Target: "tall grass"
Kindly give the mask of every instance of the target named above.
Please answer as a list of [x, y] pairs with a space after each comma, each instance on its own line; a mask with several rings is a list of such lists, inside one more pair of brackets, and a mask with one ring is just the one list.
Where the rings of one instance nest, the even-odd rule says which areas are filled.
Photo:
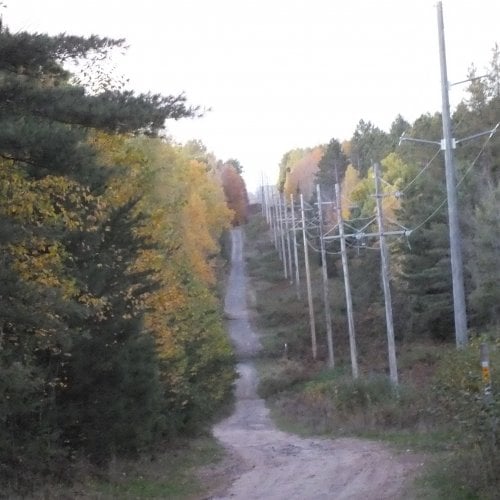
[[[58, 485], [46, 485], [35, 494], [27, 498], [34, 500], [44, 499], [65, 500], [70, 498], [107, 500], [118, 499], [129, 500], [166, 498], [182, 500], [207, 498], [211, 488], [221, 486], [215, 483], [221, 478], [200, 478], [198, 471], [205, 466], [217, 464], [224, 455], [224, 449], [210, 436], [199, 436], [195, 438], [182, 439], [169, 443], [168, 447], [159, 450], [155, 453], [131, 461], [123, 460], [112, 461], [105, 470], [82, 470], [81, 477], [72, 486]], [[4, 497], [0, 491], [0, 499]]]

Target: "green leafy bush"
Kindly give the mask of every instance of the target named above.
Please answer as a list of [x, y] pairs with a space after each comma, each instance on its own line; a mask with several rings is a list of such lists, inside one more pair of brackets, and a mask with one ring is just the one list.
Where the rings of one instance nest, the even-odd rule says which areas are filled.
[[[453, 475], [453, 480], [475, 491], [489, 491], [493, 487], [500, 486], [500, 399], [498, 394], [492, 393], [492, 397], [485, 396], [485, 387], [482, 380], [480, 364], [479, 340], [474, 340], [466, 350], [452, 351], [441, 362], [432, 386], [433, 401], [430, 410], [439, 424], [453, 430], [456, 434], [459, 451], [453, 459], [453, 464], [448, 467], [449, 473]], [[498, 338], [490, 346], [490, 364], [493, 381], [493, 392], [495, 389], [495, 378], [500, 371], [500, 342]]]
[[261, 378], [258, 390], [260, 397], [267, 398], [274, 395], [289, 389], [298, 383], [302, 382], [308, 378], [308, 373], [304, 366], [298, 362], [286, 359], [283, 359], [268, 367], [266, 373], [261, 374]]
[[397, 393], [385, 376], [374, 376], [355, 380], [337, 371], [320, 373], [317, 378], [299, 386], [293, 393], [282, 394], [277, 400], [275, 407], [278, 414], [290, 424], [299, 426], [307, 432], [340, 434], [371, 433], [383, 430], [392, 430], [405, 428], [410, 425], [417, 425], [421, 417], [419, 407], [415, 402], [414, 394], [408, 389], [401, 388]]

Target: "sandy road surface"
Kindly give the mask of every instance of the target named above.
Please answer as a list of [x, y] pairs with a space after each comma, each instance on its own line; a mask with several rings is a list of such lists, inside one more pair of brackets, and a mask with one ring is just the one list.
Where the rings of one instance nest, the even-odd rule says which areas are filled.
[[234, 414], [214, 427], [214, 435], [234, 454], [241, 458], [242, 465], [240, 473], [229, 489], [215, 499], [263, 499], [267, 500], [290, 499], [365, 499], [369, 500], [410, 498], [404, 488], [421, 466], [419, 457], [408, 454], [394, 454], [379, 443], [354, 439], [305, 439], [276, 430], [262, 399], [256, 395], [257, 375], [250, 358], [260, 349], [259, 339], [250, 326], [246, 302], [247, 287], [243, 255], [243, 235], [240, 229], [234, 229], [232, 235], [232, 269], [229, 279], [225, 308], [228, 318], [228, 328], [239, 359], [238, 370], [240, 377], [237, 382], [236, 392], [237, 400]]

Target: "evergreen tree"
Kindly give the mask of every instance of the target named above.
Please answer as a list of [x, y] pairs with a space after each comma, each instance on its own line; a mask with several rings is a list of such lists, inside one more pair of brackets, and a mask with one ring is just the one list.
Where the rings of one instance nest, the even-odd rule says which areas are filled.
[[133, 231], [138, 222], [131, 214], [132, 206], [109, 207], [101, 195], [106, 189], [105, 181], [118, 171], [103, 164], [90, 139], [95, 128], [108, 132], [155, 134], [167, 118], [175, 119], [196, 114], [197, 110], [186, 105], [184, 96], [135, 95], [131, 92], [106, 91], [93, 96], [80, 87], [68, 84], [69, 74], [61, 64], [67, 60], [84, 58], [96, 53], [104, 56], [110, 48], [121, 45], [124, 41], [95, 37], [51, 36], [21, 32], [13, 34], [3, 27], [0, 31], [0, 186], [2, 197], [0, 204], [0, 371], [2, 403], [0, 407], [0, 480], [8, 482], [12, 476], [18, 484], [31, 480], [31, 475], [20, 476], [20, 470], [46, 475], [67, 470], [68, 460], [81, 451], [95, 461], [103, 462], [113, 453], [134, 452], [152, 441], [155, 429], [159, 429], [162, 400], [154, 341], [142, 329], [141, 297], [154, 285], [147, 278], [148, 272], [135, 276], [128, 267], [140, 248], [147, 248]]
[[0, 155], [26, 167], [33, 176], [41, 176], [50, 173], [61, 173], [87, 182], [100, 171], [91, 149], [85, 142], [87, 129], [94, 128], [114, 132], [141, 132], [153, 134], [160, 130], [167, 118], [176, 119], [196, 114], [198, 109], [186, 106], [184, 95], [163, 97], [157, 94], [142, 94], [137, 96], [132, 92], [105, 91], [97, 95], [89, 95], [83, 88], [67, 84], [69, 75], [60, 64], [66, 60], [86, 57], [91, 53], [99, 53], [105, 56], [109, 48], [121, 45], [124, 41], [95, 37], [86, 38], [62, 35], [56, 37], [22, 32], [14, 34], [3, 28], [0, 33]]
[[401, 136], [410, 129], [410, 124], [399, 114], [395, 119], [391, 125], [389, 133], [390, 136], [392, 149], [395, 150], [399, 144]]
[[[459, 192], [460, 210], [464, 242], [464, 259], [466, 271], [466, 282], [470, 308], [470, 319], [473, 326], [487, 327], [498, 323], [498, 305], [499, 298], [496, 271], [498, 267], [499, 251], [495, 234], [498, 223], [499, 200], [498, 195], [498, 186], [500, 182], [500, 137], [497, 133], [489, 137], [485, 136], [461, 143], [456, 152], [456, 162], [460, 181]], [[469, 97], [458, 106], [453, 119], [459, 124], [456, 131], [457, 138], [470, 136], [494, 128], [500, 121], [500, 96], [498, 91], [500, 84], [500, 66], [498, 45], [493, 48], [490, 65], [486, 70], [486, 78], [474, 79], [469, 86]], [[476, 76], [476, 71], [473, 66], [468, 74], [472, 78]]]
[[325, 151], [321, 159], [318, 164], [318, 171], [316, 175], [316, 180], [320, 185], [326, 199], [334, 199], [335, 187], [334, 189], [335, 183], [341, 183], [344, 177], [348, 162], [347, 158], [343, 151], [340, 143], [337, 139], [332, 138], [327, 146]]
[[[407, 326], [409, 333], [416, 335], [430, 335], [435, 338], [443, 339], [452, 338], [453, 326], [453, 314], [450, 255], [446, 205], [446, 188], [444, 174], [443, 158], [440, 154], [429, 164], [434, 152], [422, 146], [416, 148], [412, 143], [406, 143], [399, 153], [406, 160], [407, 170], [402, 186], [409, 185], [402, 200], [401, 208], [398, 212], [398, 220], [405, 226], [416, 231], [409, 236], [408, 244], [402, 241], [397, 257], [400, 281], [398, 285], [400, 290], [406, 298], [406, 306], [407, 316], [410, 320]], [[417, 119], [409, 132], [410, 136], [436, 141], [440, 134], [441, 120], [438, 114], [433, 116], [424, 115]], [[427, 167], [426, 171], [419, 176], [419, 172]]]
[[148, 246], [132, 232], [139, 222], [130, 214], [134, 205], [133, 201], [113, 210], [103, 222], [103, 231], [86, 231], [75, 234], [71, 245], [74, 249], [74, 273], [80, 283], [80, 288], [90, 295], [96, 305], [83, 322], [75, 320], [79, 333], [73, 341], [69, 359], [64, 368], [65, 386], [58, 392], [59, 424], [66, 442], [76, 449], [82, 448], [95, 461], [101, 462], [109, 458], [112, 453], [135, 452], [151, 442], [159, 430], [161, 399], [158, 366], [153, 340], [149, 334], [143, 331], [141, 297], [154, 289], [155, 284], [151, 279], [152, 271], [130, 272], [139, 250]]
[[372, 166], [374, 162], [379, 162], [392, 150], [391, 137], [386, 133], [374, 125], [369, 121], [360, 120], [350, 142], [351, 146], [350, 158], [351, 162], [358, 170], [361, 176], [365, 176], [368, 169]]
[[235, 169], [237, 173], [241, 175], [243, 172], [243, 167], [239, 161], [237, 159], [231, 158], [232, 159], [228, 159], [225, 163], [226, 165], [230, 165]]
[[484, 326], [498, 326], [500, 322], [500, 247], [498, 235], [500, 230], [500, 221], [498, 215], [500, 204], [500, 183], [495, 189], [483, 194], [483, 198], [476, 207], [472, 222], [474, 229], [474, 240], [468, 265], [472, 280], [472, 290], [470, 296], [471, 307], [474, 314], [473, 318], [474, 324]]

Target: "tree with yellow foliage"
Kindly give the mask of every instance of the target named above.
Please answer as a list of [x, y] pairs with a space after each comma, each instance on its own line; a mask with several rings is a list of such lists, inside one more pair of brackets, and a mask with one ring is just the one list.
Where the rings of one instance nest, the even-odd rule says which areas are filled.
[[[0, 117], [0, 366], [0, 489], [8, 494], [7, 485], [27, 486], [38, 475], [69, 479], [78, 457], [103, 465], [114, 455], [132, 455], [151, 446], [169, 430], [176, 432], [209, 419], [229, 392], [234, 375], [231, 351], [222, 326], [220, 308], [214, 292], [213, 262], [220, 233], [230, 224], [230, 213], [224, 202], [222, 188], [200, 162], [169, 143], [154, 137], [166, 120], [196, 115], [196, 109], [186, 106], [184, 96], [139, 95], [107, 89], [96, 95], [68, 82], [69, 75], [61, 62], [94, 53], [105, 55], [108, 49], [124, 42], [106, 39], [12, 33], [0, 26], [0, 92], [4, 96]], [[12, 497], [29, 493], [20, 489]]]

